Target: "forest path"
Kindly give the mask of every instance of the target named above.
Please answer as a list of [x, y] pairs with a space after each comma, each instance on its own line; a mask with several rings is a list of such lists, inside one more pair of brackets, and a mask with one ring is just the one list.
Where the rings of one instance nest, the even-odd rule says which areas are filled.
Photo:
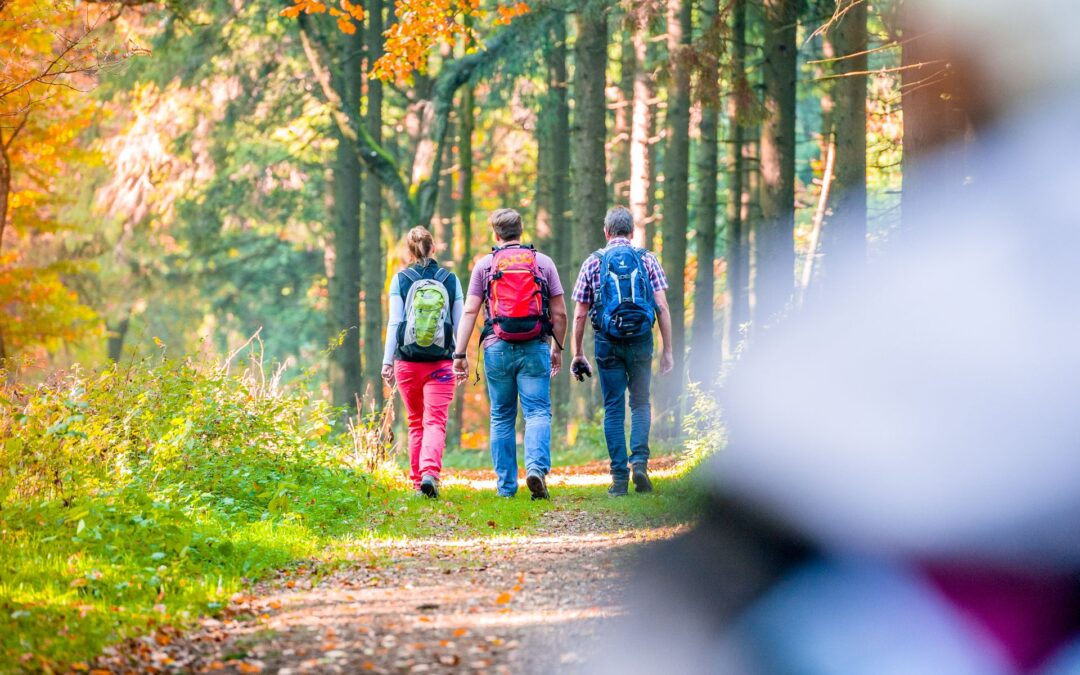
[[[552, 474], [553, 507], [541, 514], [539, 525], [525, 535], [365, 541], [347, 552], [348, 562], [328, 569], [298, 566], [235, 596], [222, 617], [202, 619], [195, 629], [186, 633], [156, 633], [109, 650], [95, 665], [113, 672], [330, 673], [444, 673], [451, 672], [524, 673], [581, 672], [607, 621], [623, 612], [630, 558], [641, 544], [675, 536], [681, 525], [630, 526], [617, 512], [598, 510], [569, 499], [561, 506], [558, 485], [588, 485], [590, 490], [603, 491], [607, 482], [606, 462], [557, 469]], [[444, 484], [492, 490], [491, 478], [478, 471], [462, 470], [445, 474]], [[658, 477], [676, 470], [674, 459], [662, 458], [654, 472]], [[528, 500], [528, 491], [523, 488], [516, 498]], [[627, 499], [653, 499], [632, 493]]]

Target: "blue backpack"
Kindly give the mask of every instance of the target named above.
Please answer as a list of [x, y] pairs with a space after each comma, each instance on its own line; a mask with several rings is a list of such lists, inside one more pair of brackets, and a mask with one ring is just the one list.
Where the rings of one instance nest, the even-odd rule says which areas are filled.
[[600, 284], [591, 312], [594, 329], [609, 340], [626, 342], [639, 340], [650, 334], [656, 317], [656, 310], [652, 288], [643, 259], [646, 253], [644, 249], [625, 245], [613, 247], [593, 253], [600, 260]]

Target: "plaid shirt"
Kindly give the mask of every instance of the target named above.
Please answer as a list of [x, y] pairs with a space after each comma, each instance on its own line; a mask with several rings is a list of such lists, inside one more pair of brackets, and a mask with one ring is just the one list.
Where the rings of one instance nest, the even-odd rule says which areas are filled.
[[[572, 293], [573, 301], [592, 305], [601, 283], [601, 259], [595, 255], [590, 255], [583, 263]], [[651, 252], [647, 252], [642, 259], [653, 293], [666, 290], [668, 286], [664, 271], [657, 259]], [[616, 246], [631, 246], [632, 242], [628, 238], [617, 237], [610, 240], [604, 251]]]

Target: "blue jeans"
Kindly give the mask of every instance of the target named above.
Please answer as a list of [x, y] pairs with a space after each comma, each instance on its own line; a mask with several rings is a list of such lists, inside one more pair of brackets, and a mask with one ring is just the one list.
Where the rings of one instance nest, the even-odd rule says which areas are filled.
[[524, 343], [511, 343], [499, 340], [484, 349], [485, 370], [491, 410], [490, 444], [493, 463], [497, 478], [497, 490], [500, 495], [514, 495], [518, 488], [518, 472], [515, 428], [519, 397], [525, 420], [524, 451], [526, 471], [538, 471], [544, 476], [550, 471], [551, 421], [550, 376], [551, 360], [549, 346], [539, 339]]
[[[645, 341], [634, 343], [613, 342], [597, 335], [595, 343], [595, 352], [598, 374], [605, 407], [604, 420], [604, 433], [611, 463], [611, 473], [614, 480], [627, 480], [629, 476], [628, 461], [633, 464], [646, 464], [650, 453], [648, 441], [651, 425], [650, 389], [652, 368], [653, 344], [651, 336]], [[630, 457], [627, 456], [627, 440], [624, 426], [627, 390], [631, 416], [630, 443]]]

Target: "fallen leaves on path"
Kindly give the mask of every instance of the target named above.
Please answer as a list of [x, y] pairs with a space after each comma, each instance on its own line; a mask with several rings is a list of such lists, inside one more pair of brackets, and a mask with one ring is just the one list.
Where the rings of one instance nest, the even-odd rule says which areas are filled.
[[[80, 664], [114, 673], [315, 673], [576, 672], [586, 667], [589, 645], [607, 619], [620, 613], [626, 552], [642, 542], [673, 536], [678, 528], [626, 530], [615, 515], [557, 508], [543, 513], [541, 533], [527, 537], [503, 537], [493, 532], [489, 539], [380, 542], [356, 550], [351, 565], [326, 570], [313, 563], [281, 572], [278, 577], [235, 595], [219, 617], [201, 619], [196, 629], [182, 636], [168, 628], [110, 649], [93, 664]], [[522, 652], [546, 655], [542, 660], [524, 658]]]

